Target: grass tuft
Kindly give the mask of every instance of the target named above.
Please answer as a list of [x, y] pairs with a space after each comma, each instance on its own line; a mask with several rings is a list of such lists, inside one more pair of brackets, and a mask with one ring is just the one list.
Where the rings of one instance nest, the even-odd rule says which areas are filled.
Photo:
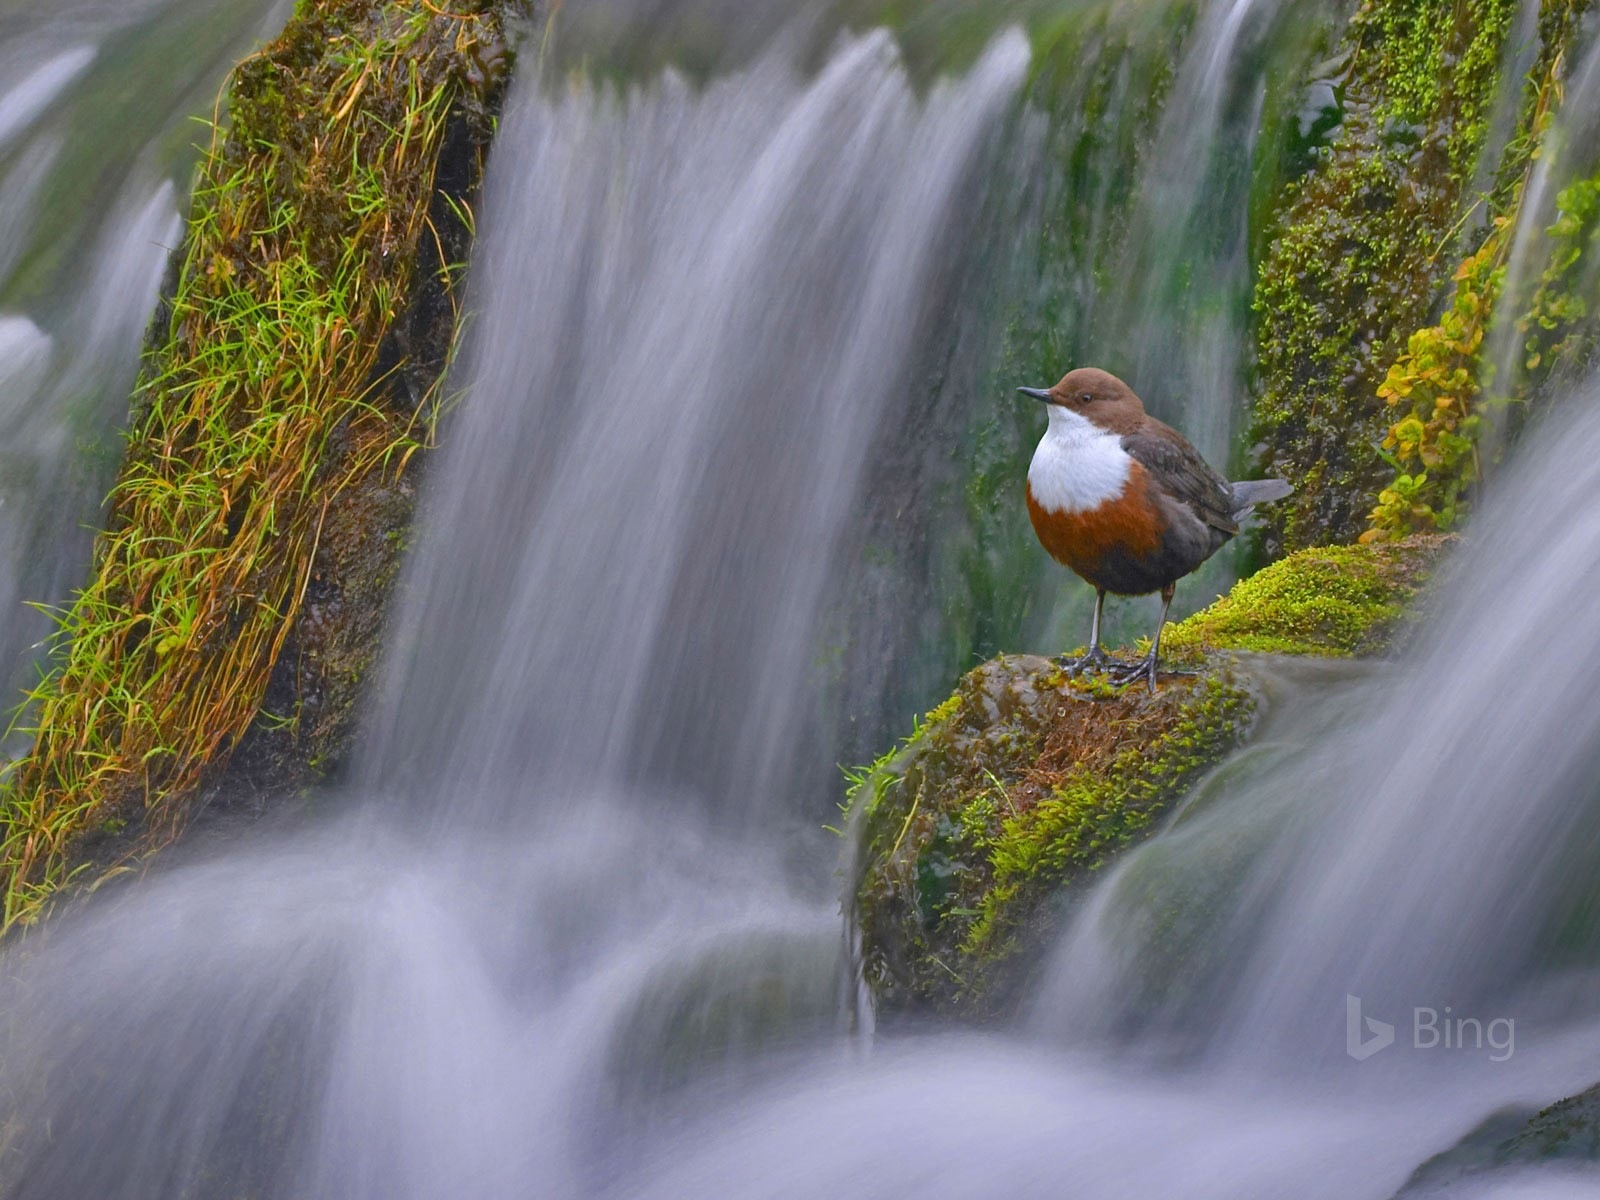
[[282, 38], [235, 68], [228, 125], [212, 120], [174, 293], [154, 332], [134, 400], [125, 465], [108, 502], [108, 526], [97, 545], [92, 581], [59, 616], [48, 671], [30, 693], [16, 723], [35, 740], [0, 786], [2, 929], [36, 918], [46, 899], [82, 869], [85, 843], [137, 821], [144, 851], [168, 842], [184, 826], [197, 785], [223, 763], [250, 727], [306, 592], [330, 504], [373, 473], [398, 474], [432, 437], [436, 390], [397, 406], [387, 385], [405, 358], [385, 352], [386, 336], [407, 307], [422, 238], [444, 244], [432, 221], [436, 166], [452, 114], [473, 100], [474, 80], [463, 66], [503, 43], [497, 12], [479, 0], [439, 9], [425, 3], [303, 2]]

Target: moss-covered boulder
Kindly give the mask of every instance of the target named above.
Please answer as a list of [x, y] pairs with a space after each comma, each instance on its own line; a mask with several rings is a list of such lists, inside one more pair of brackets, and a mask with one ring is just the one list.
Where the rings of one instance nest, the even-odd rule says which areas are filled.
[[1313, 548], [1274, 563], [1239, 584], [1224, 598], [1168, 630], [1162, 649], [1175, 657], [1226, 649], [1268, 653], [1338, 657], [1370, 655], [1388, 649], [1413, 613], [1412, 604], [1450, 538], [1440, 535], [1418, 535], [1400, 542]]
[[1516, 0], [1463, 0], [1457, 3], [1368, 0], [1356, 11], [1337, 54], [1308, 92], [1308, 109], [1320, 115], [1296, 150], [1302, 171], [1281, 194], [1267, 236], [1255, 296], [1260, 386], [1254, 413], [1254, 437], [1271, 472], [1297, 482], [1296, 496], [1264, 513], [1267, 546], [1274, 551], [1356, 539], [1364, 530], [1374, 501], [1395, 475], [1378, 448], [1392, 418], [1378, 390], [1413, 332], [1429, 325], [1458, 261], [1483, 241], [1489, 223], [1476, 213], [1475, 177], [1502, 162], [1479, 163], [1503, 149], [1488, 142]]
[[1049, 900], [1061, 885], [1094, 868], [1143, 833], [1192, 780], [1242, 739], [1255, 705], [1247, 686], [1226, 667], [1194, 679], [1168, 679], [1154, 696], [1141, 687], [1115, 690], [1097, 681], [1073, 681], [1052, 660], [1026, 656], [993, 659], [967, 676], [950, 700], [930, 714], [905, 746], [874, 765], [853, 790], [853, 813], [861, 858], [855, 898], [867, 981], [884, 1012], [927, 1008], [983, 1017], [1006, 1010], [1015, 991], [1018, 953], [1050, 925]]
[[865, 979], [885, 1015], [927, 1010], [983, 1019], [1009, 1010], [1039, 945], [1060, 916], [1059, 896], [1148, 832], [1193, 783], [1248, 736], [1258, 700], [1235, 651], [1344, 656], [1382, 652], [1391, 643], [1447, 538], [1421, 537], [1404, 542], [1304, 551], [1266, 569], [1169, 633], [1175, 660], [1190, 670], [1164, 674], [1154, 695], [1141, 686], [1117, 690], [1098, 678], [1072, 680], [1057, 662], [1034, 656], [996, 658], [966, 675], [953, 695], [924, 719], [909, 739], [856, 777], [849, 796], [850, 835], [856, 848], [852, 890]]

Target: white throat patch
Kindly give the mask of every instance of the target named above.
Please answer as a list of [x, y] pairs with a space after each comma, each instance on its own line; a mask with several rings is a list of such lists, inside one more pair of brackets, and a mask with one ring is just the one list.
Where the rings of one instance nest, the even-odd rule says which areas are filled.
[[1049, 428], [1036, 450], [1029, 469], [1028, 482], [1036, 502], [1047, 511], [1058, 513], [1078, 513], [1092, 510], [1120, 495], [1130, 475], [1131, 458], [1123, 449], [1119, 435], [1105, 431], [1082, 416], [1059, 405], [1049, 405]]

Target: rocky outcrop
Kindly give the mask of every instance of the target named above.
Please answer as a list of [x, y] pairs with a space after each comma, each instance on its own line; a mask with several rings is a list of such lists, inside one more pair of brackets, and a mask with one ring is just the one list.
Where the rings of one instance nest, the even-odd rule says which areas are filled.
[[[1534, 63], [1524, 79], [1507, 76], [1517, 50], [1510, 37], [1519, 7], [1513, 0], [1472, 0], [1448, 6], [1366, 0], [1356, 12], [1334, 57], [1310, 86], [1293, 154], [1299, 171], [1275, 202], [1256, 287], [1259, 382], [1252, 435], [1267, 470], [1297, 482], [1296, 496], [1264, 515], [1269, 552], [1354, 540], [1372, 524], [1387, 532], [1452, 527], [1479, 468], [1477, 395], [1495, 373], [1482, 354], [1483, 336], [1498, 295], [1524, 190], [1551, 113], [1557, 105], [1585, 0], [1544, 0]], [[1508, 102], [1517, 115], [1511, 123], [1494, 114]]]
[[337, 757], [357, 689], [372, 658], [411, 503], [411, 473], [430, 442], [455, 325], [476, 192], [508, 60], [506, 24], [522, 6], [515, 0], [467, 0], [444, 7], [416, 1], [318, 0], [300, 4], [282, 37], [238, 66], [227, 91], [227, 117], [204, 154], [184, 244], [135, 394], [126, 460], [113, 493], [91, 580], [62, 619], [52, 671], [30, 698], [32, 750], [18, 762], [0, 790], [2, 926], [29, 920], [64, 881], [170, 842], [242, 744], [242, 765], [265, 785], [291, 785]]
[[924, 719], [909, 739], [856, 777], [851, 791], [848, 833], [855, 848], [853, 902], [865, 979], [885, 1016], [925, 1010], [983, 1019], [1008, 1012], [1037, 947], [1058, 919], [1058, 897], [1150, 831], [1195, 781], [1249, 736], [1258, 700], [1237, 652], [1340, 656], [1381, 653], [1391, 645], [1447, 539], [1425, 536], [1398, 543], [1304, 551], [1266, 569], [1169, 633], [1170, 660], [1186, 672], [1164, 674], [1155, 695], [1140, 686], [1116, 690], [1097, 678], [1074, 680], [1054, 661], [1032, 656], [996, 658], [966, 676], [952, 696]]

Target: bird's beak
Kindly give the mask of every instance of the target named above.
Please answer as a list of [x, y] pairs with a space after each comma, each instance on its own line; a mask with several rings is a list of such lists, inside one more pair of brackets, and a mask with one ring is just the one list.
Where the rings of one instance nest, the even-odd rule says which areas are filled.
[[1049, 390], [1023, 387], [1016, 390], [1020, 393], [1040, 401], [1048, 403], [1052, 401], [1052, 396]]

